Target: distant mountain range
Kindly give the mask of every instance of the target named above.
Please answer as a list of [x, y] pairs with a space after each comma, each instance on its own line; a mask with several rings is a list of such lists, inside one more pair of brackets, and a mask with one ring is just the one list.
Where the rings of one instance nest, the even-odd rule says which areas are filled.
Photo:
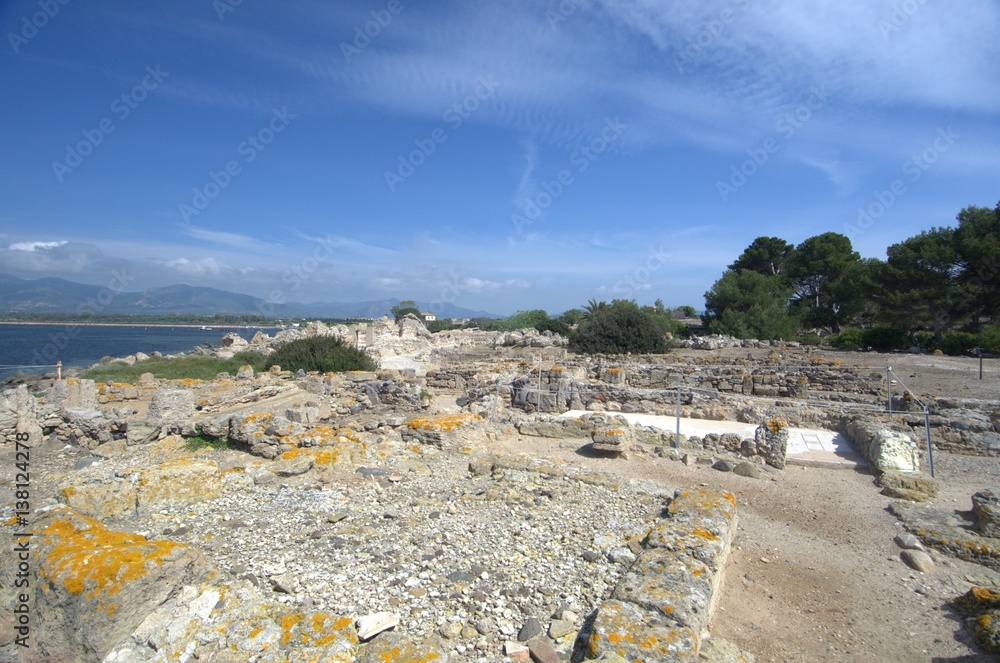
[[[107, 289], [100, 286], [81, 284], [58, 278], [26, 279], [0, 273], [0, 311], [32, 313], [86, 313], [126, 315], [163, 315], [176, 314], [203, 315], [263, 315], [268, 317], [327, 318], [377, 318], [390, 313], [392, 307], [400, 303], [399, 299], [347, 303], [331, 302], [272, 304], [263, 299], [213, 288], [179, 284], [133, 292], [120, 292], [109, 298]], [[433, 305], [417, 302], [419, 310], [432, 312], [443, 318], [501, 317], [482, 310], [472, 310], [449, 304]]]

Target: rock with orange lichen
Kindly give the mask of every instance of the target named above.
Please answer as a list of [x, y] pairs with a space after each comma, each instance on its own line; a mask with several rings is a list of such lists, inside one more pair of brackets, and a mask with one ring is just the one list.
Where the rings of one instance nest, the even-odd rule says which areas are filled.
[[140, 473], [137, 484], [138, 498], [138, 509], [144, 513], [165, 503], [183, 503], [210, 500], [220, 496], [223, 487], [222, 474], [215, 462], [185, 458], [165, 463]]
[[273, 663], [350, 663], [355, 660], [358, 638], [351, 619], [324, 611], [304, 611], [287, 607], [270, 599], [246, 580], [227, 586], [187, 586], [155, 610], [105, 659], [105, 663], [163, 663], [191, 658], [232, 663], [268, 662]]
[[982, 587], [972, 587], [966, 594], [953, 601], [953, 605], [965, 618], [965, 626], [972, 635], [977, 644], [985, 653], [1000, 654], [1000, 592], [994, 589]]
[[755, 443], [758, 453], [764, 456], [767, 464], [778, 469], [784, 469], [788, 444], [789, 430], [787, 422], [778, 416], [759, 425], [755, 432]]
[[595, 618], [588, 645], [588, 655], [592, 658], [599, 658], [608, 653], [613, 653], [629, 661], [641, 661], [645, 663], [684, 663], [698, 661], [699, 636], [693, 630], [680, 626], [666, 618], [632, 603], [612, 599], [602, 604]]
[[383, 633], [372, 642], [357, 659], [357, 663], [448, 663], [449, 655], [438, 642], [432, 640], [423, 642], [412, 642], [407, 636], [396, 633]]
[[434, 446], [441, 449], [460, 450], [469, 447], [471, 438], [477, 431], [482, 430], [483, 418], [477, 414], [469, 413], [457, 413], [428, 417], [421, 417], [411, 420], [402, 431], [403, 441], [415, 440], [422, 444]]
[[611, 595], [613, 599], [635, 604], [657, 615], [678, 626], [688, 627], [697, 633], [707, 632], [709, 612], [713, 594], [712, 571], [696, 560], [680, 557], [665, 549], [645, 550], [621, 579]]
[[65, 506], [56, 506], [40, 512], [33, 524], [31, 541], [35, 578], [32, 623], [33, 645], [25, 660], [40, 661], [100, 661], [115, 646], [122, 641], [158, 606], [185, 585], [199, 583], [212, 575], [213, 570], [200, 551], [172, 541], [149, 541], [142, 536], [109, 530], [97, 521], [80, 515]]
[[95, 480], [82, 483], [68, 483], [61, 485], [57, 491], [57, 498], [78, 513], [101, 521], [114, 517], [126, 517], [136, 514], [138, 494], [134, 483], [126, 478], [116, 477], [108, 481]]

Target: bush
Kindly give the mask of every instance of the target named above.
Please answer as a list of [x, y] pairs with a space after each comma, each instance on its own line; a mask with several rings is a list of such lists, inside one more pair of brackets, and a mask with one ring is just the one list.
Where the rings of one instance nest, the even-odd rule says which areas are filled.
[[624, 300], [615, 300], [612, 305], [595, 313], [592, 319], [583, 324], [571, 339], [570, 348], [576, 352], [592, 354], [659, 353], [666, 352], [667, 346], [664, 332], [653, 316], [641, 310], [635, 302]]
[[373, 371], [379, 367], [368, 355], [354, 347], [346, 345], [337, 337], [329, 336], [318, 336], [293, 341], [283, 346], [266, 358], [266, 367], [277, 365], [286, 370], [297, 371], [339, 372], [356, 370]]
[[946, 354], [951, 355], [962, 355], [967, 354], [974, 348], [978, 346], [978, 336], [967, 332], [956, 332], [945, 334], [940, 345], [940, 349]]
[[863, 347], [870, 347], [875, 349], [884, 351], [904, 349], [907, 345], [907, 334], [906, 330], [888, 326], [879, 326], [864, 331], [862, 335], [862, 343]]
[[830, 345], [835, 348], [856, 350], [864, 346], [864, 332], [859, 328], [853, 327], [849, 327], [836, 334], [831, 335], [829, 339]]
[[982, 348], [985, 352], [992, 353], [1000, 353], [1000, 325], [993, 325], [982, 330], [977, 336], [977, 341], [978, 347]]
[[808, 334], [804, 334], [797, 339], [801, 344], [811, 346], [817, 346], [821, 345], [822, 341], [821, 337], [818, 334], [812, 333]]

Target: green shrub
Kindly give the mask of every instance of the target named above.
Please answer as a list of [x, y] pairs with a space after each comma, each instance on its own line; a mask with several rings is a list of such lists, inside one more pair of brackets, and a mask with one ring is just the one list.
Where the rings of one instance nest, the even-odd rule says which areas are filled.
[[590, 320], [582, 324], [570, 341], [570, 348], [576, 352], [589, 354], [662, 353], [668, 350], [664, 332], [653, 316], [640, 309], [635, 302], [624, 300], [615, 300], [612, 305], [595, 313]]
[[978, 347], [982, 348], [985, 352], [992, 353], [1000, 353], [1000, 325], [993, 325], [982, 330], [977, 336], [977, 341]]
[[955, 332], [953, 333], [945, 334], [940, 345], [940, 349], [946, 354], [951, 355], [962, 355], [967, 354], [978, 345], [978, 336], [967, 332]]
[[829, 342], [832, 347], [843, 349], [850, 349], [855, 350], [864, 346], [864, 332], [859, 328], [854, 327], [844, 328], [841, 332], [829, 336]]
[[919, 330], [914, 332], [913, 332], [911, 337], [912, 345], [925, 350], [931, 350], [936, 347], [935, 336], [933, 331]]
[[338, 372], [358, 370], [370, 371], [378, 369], [378, 365], [368, 355], [354, 347], [346, 345], [337, 337], [329, 336], [318, 336], [293, 341], [283, 346], [266, 358], [266, 367], [277, 365], [285, 370], [298, 371]]
[[888, 326], [878, 326], [871, 329], [864, 330], [862, 336], [862, 346], [884, 351], [904, 349], [907, 345], [907, 334], [906, 330]]
[[801, 344], [809, 346], [818, 346], [822, 344], [822, 338], [817, 334], [812, 333], [808, 334], [804, 334], [797, 339]]

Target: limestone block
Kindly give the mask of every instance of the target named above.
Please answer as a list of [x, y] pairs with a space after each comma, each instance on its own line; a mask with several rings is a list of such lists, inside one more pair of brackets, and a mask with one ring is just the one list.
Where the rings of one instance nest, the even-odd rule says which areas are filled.
[[919, 459], [919, 449], [910, 436], [903, 433], [882, 429], [876, 433], [869, 451], [869, 462], [880, 472], [918, 472], [920, 468]]
[[162, 435], [185, 432], [193, 434], [194, 427], [193, 422], [195, 414], [195, 400], [193, 392], [187, 390], [159, 389], [153, 396], [147, 414], [146, 423], [152, 426], [159, 427]]
[[656, 661], [666, 663], [694, 662], [698, 659], [699, 637], [692, 629], [669, 624], [660, 616], [633, 604], [612, 599], [602, 604], [595, 617], [588, 647], [588, 655], [592, 658], [599, 658], [610, 652], [629, 661]]
[[612, 595], [613, 599], [633, 603], [657, 615], [661, 615], [678, 626], [688, 627], [697, 633], [707, 631], [709, 611], [713, 591], [711, 570], [696, 560], [681, 557], [666, 549], [644, 551], [617, 585]]

